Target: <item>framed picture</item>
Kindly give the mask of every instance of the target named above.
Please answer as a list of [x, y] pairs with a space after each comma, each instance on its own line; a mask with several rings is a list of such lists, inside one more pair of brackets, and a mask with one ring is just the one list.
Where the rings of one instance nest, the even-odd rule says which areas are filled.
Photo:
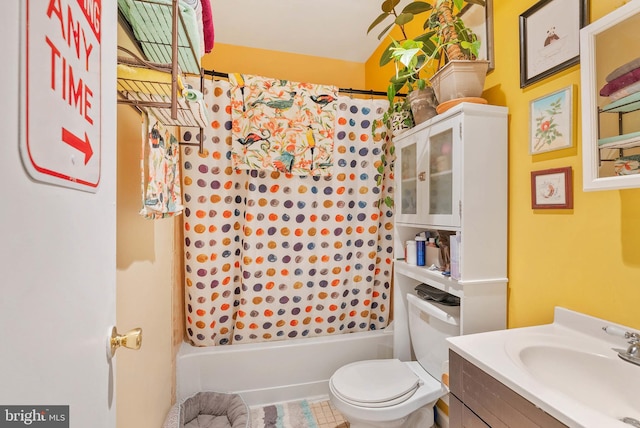
[[559, 168], [535, 171], [531, 171], [531, 187], [532, 209], [573, 209], [572, 168], [570, 167]]
[[478, 59], [489, 60], [488, 72], [493, 71], [495, 67], [494, 56], [493, 25], [493, 0], [485, 0], [485, 6], [477, 4], [467, 3], [461, 12], [460, 16], [464, 21], [466, 26], [474, 32], [481, 43]]
[[520, 42], [520, 87], [523, 88], [558, 72], [579, 62], [580, 55], [579, 42], [579, 35], [580, 29], [588, 24], [589, 0], [541, 0], [519, 16]]
[[530, 102], [530, 154], [535, 154], [572, 147], [573, 145], [573, 130], [574, 126], [573, 113], [573, 85], [572, 85], [532, 101]]

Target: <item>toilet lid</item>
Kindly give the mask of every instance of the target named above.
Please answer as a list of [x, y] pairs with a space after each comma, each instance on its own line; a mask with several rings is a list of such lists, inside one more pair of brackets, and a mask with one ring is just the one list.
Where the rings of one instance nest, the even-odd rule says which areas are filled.
[[388, 359], [386, 360], [373, 360], [357, 362], [343, 366], [335, 372], [331, 379], [332, 388], [346, 401], [366, 407], [381, 407], [393, 405], [405, 401], [420, 387], [420, 379], [406, 364], [397, 359]]

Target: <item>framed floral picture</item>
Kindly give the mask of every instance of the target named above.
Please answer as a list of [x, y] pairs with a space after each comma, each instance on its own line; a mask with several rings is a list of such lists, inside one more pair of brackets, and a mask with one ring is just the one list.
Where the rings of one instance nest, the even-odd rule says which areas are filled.
[[530, 154], [535, 154], [572, 147], [573, 143], [573, 85], [570, 86], [531, 101], [530, 106]]
[[531, 191], [532, 209], [573, 209], [573, 195], [572, 172], [571, 167], [558, 168], [531, 172]]

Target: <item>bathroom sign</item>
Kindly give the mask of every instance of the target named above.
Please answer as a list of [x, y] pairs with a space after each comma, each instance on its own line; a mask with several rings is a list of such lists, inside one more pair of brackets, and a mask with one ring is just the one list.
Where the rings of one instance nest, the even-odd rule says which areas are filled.
[[28, 173], [36, 180], [96, 193], [100, 181], [101, 151], [101, 0], [26, 0], [21, 3], [22, 9], [21, 30], [21, 134], [20, 149], [23, 162]]

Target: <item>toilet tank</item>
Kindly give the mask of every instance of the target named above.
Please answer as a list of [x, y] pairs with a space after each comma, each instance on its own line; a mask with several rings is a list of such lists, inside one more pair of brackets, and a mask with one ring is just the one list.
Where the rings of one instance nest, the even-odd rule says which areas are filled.
[[430, 301], [423, 300], [410, 292], [407, 296], [409, 312], [408, 318], [412, 349], [417, 361], [432, 376], [440, 382], [443, 371], [443, 365], [448, 359], [448, 346], [446, 338], [460, 335], [460, 306], [448, 306]]

